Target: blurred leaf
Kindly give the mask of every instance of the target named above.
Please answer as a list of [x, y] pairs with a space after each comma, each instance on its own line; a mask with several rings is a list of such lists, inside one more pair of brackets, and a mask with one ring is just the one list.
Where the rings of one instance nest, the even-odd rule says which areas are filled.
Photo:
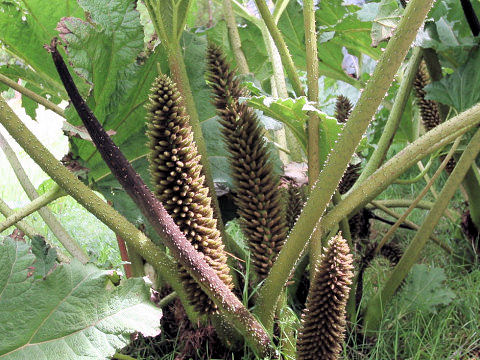
[[138, 331], [147, 336], [154, 336], [158, 334], [161, 311], [150, 302], [150, 292], [142, 279], [128, 279], [120, 286], [112, 288], [107, 272], [99, 270], [93, 264], [83, 265], [74, 259], [70, 264], [59, 265], [43, 279], [37, 280], [30, 276], [29, 268], [34, 265], [35, 258], [26, 244], [7, 238], [0, 243], [0, 339], [0, 358], [9, 360], [32, 359], [46, 360], [55, 359], [75, 360], [80, 359], [107, 359], [120, 349], [130, 342], [130, 334]]
[[399, 7], [397, 0], [382, 0], [378, 5], [378, 11], [373, 22], [371, 34], [372, 40], [372, 44], [374, 47], [378, 46], [380, 42], [387, 40], [392, 36], [400, 20], [402, 15], [402, 11]]
[[480, 101], [480, 50], [477, 49], [470, 54], [468, 61], [453, 73], [441, 79], [440, 81], [431, 83], [425, 88], [427, 92], [426, 99], [434, 100], [452, 107], [459, 113], [468, 109]]
[[430, 268], [426, 265], [422, 264], [415, 264], [412, 269], [410, 275], [407, 279], [401, 293], [405, 311], [420, 311], [426, 313], [436, 313], [437, 307], [441, 305], [447, 305], [456, 297], [452, 290], [445, 286], [446, 277], [443, 269], [439, 268]]

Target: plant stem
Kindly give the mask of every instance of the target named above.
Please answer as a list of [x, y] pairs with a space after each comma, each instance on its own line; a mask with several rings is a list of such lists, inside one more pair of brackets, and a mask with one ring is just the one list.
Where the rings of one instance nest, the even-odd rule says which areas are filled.
[[428, 239], [448, 205], [452, 197], [460, 185], [466, 173], [471, 166], [480, 150], [480, 130], [477, 130], [464, 151], [453, 171], [448, 178], [437, 200], [425, 219], [420, 229], [415, 236], [396, 267], [382, 289], [368, 302], [365, 314], [365, 329], [368, 334], [374, 332], [379, 328], [384, 312], [385, 306], [417, 260]]
[[[303, 4], [303, 12], [305, 28], [306, 55], [307, 71], [308, 99], [317, 104], [319, 91], [318, 80], [319, 75], [318, 66], [317, 39], [315, 20], [314, 4], [313, 0], [305, 0]], [[308, 126], [308, 175], [310, 187], [314, 184], [320, 172], [319, 149], [319, 136], [320, 120], [317, 113], [313, 112], [309, 115]]]
[[293, 89], [297, 96], [304, 96], [304, 91], [291, 56], [284, 39], [280, 31], [275, 23], [274, 19], [268, 8], [266, 1], [262, 0], [255, 0], [258, 9], [267, 27], [269, 32], [272, 37], [279, 52], [284, 66], [290, 80], [292, 84]]
[[112, 359], [123, 360], [137, 360], [137, 359], [127, 355], [116, 352], [113, 356]]
[[[59, 221], [55, 217], [48, 207], [43, 207], [37, 211], [44, 221], [58, 240], [73, 257], [78, 259], [81, 262], [85, 264], [89, 261], [89, 257], [79, 245], [66, 231]], [[32, 201], [39, 197], [37, 192], [28, 177], [20, 162], [5, 137], [0, 132], [0, 148], [1, 148], [13, 169], [16, 176], [29, 199]]]
[[0, 74], [0, 82], [1, 82], [17, 91], [22, 94], [26, 96], [39, 104], [43, 105], [46, 108], [53, 111], [64, 118], [65, 116], [64, 110], [55, 104], [34, 92], [34, 91], [28, 89], [20, 85], [14, 81], [2, 74]]
[[50, 203], [63, 196], [65, 196], [65, 193], [60, 187], [56, 186], [55, 187], [42, 195], [38, 197], [27, 205], [20, 209], [15, 211], [14, 213], [7, 217], [4, 221], [0, 223], [0, 232], [4, 232], [3, 231], [34, 212], [37, 211]]
[[[373, 201], [365, 207], [368, 209], [377, 208], [384, 209], [400, 207], [409, 207], [412, 201], [408, 199], [391, 199], [387, 200], [377, 200]], [[447, 209], [445, 212], [445, 216], [452, 220], [453, 223], [460, 217], [460, 213]], [[430, 210], [434, 203], [429, 201], [420, 201], [416, 207], [420, 209]]]
[[[58, 72], [73, 104], [104, 160], [119, 182], [138, 207], [168, 248], [171, 254], [189, 273], [201, 287], [204, 292], [213, 300], [228, 321], [238, 329], [252, 349], [259, 355], [267, 355], [270, 350], [270, 339], [263, 328], [242, 304], [229, 288], [218, 276], [214, 269], [207, 262], [204, 256], [198, 252], [188, 240], [161, 203], [147, 186], [106, 132], [80, 95], [62, 58], [56, 47], [56, 39], [53, 39], [49, 49]], [[134, 247], [134, 249], [148, 261], [144, 253]], [[127, 237], [121, 236], [127, 241]]]
[[161, 308], [165, 307], [167, 305], [178, 297], [177, 293], [175, 292], [173, 292], [168, 295], [164, 297], [159, 301], [158, 306]]
[[[315, 226], [322, 215], [344, 172], [346, 167], [380, 103], [389, 87], [417, 32], [434, 0], [412, 0], [406, 10], [393, 36], [390, 40], [384, 53], [350, 117], [338, 141], [330, 154], [329, 159], [312, 190], [309, 198], [297, 222], [284, 245], [264, 284], [260, 290], [255, 312], [268, 331], [272, 329], [274, 312], [278, 298], [295, 264], [306, 245]], [[321, 251], [320, 241], [312, 248]], [[257, 4], [263, 1], [256, 0]]]
[[241, 40], [239, 34], [235, 17], [232, 6], [231, 0], [223, 0], [223, 12], [227, 27], [231, 46], [238, 67], [238, 71], [242, 74], [249, 74], [250, 72], [246, 58], [241, 46]]
[[421, 200], [428, 192], [430, 188], [439, 176], [452, 156], [454, 152], [458, 146], [460, 142], [461, 138], [459, 136], [455, 141], [448, 153], [433, 176], [407, 209], [396, 222], [387, 232], [377, 246], [375, 250], [375, 254], [378, 254], [381, 249], [391, 238], [400, 225], [406, 220], [410, 213], [414, 210], [416, 206]]
[[370, 158], [356, 183], [353, 187], [357, 186], [372, 174], [381, 165], [385, 158], [394, 136], [399, 126], [404, 110], [409, 98], [414, 80], [420, 63], [422, 58], [422, 48], [416, 47], [413, 52], [406, 71], [401, 83], [393, 105], [379, 141], [376, 148]]
[[[33, 228], [26, 220], [20, 220], [14, 225], [23, 232], [31, 239], [35, 236], [40, 235], [40, 233]], [[0, 200], [0, 213], [6, 218], [7, 218], [15, 213], [15, 211], [8, 206], [1, 198]]]

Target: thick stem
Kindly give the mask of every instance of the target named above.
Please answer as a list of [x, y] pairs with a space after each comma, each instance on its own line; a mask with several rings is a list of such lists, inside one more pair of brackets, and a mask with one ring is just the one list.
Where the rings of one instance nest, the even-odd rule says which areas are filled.
[[413, 81], [422, 58], [422, 53], [421, 48], [416, 47], [414, 50], [406, 71], [401, 83], [393, 105], [379, 141], [376, 148], [370, 158], [356, 183], [357, 184], [361, 183], [373, 173], [381, 165], [392, 142], [394, 136], [399, 126], [403, 113], [411, 92]]
[[21, 220], [59, 198], [66, 195], [65, 193], [60, 187], [56, 186], [51, 190], [38, 197], [27, 205], [20, 209], [16, 211], [5, 219], [4, 221], [0, 223], [0, 232], [4, 231], [4, 230], [13, 225], [17, 222]]
[[[313, 0], [305, 0], [303, 5], [303, 11], [305, 30], [307, 73], [308, 99], [313, 102], [317, 103], [319, 90], [318, 81], [319, 74], [318, 67], [317, 38], [315, 23], [315, 17], [314, 4]], [[319, 149], [319, 135], [320, 119], [317, 113], [313, 113], [309, 115], [308, 126], [308, 173], [309, 183], [312, 187], [320, 172]]]
[[[317, 222], [322, 215], [344, 172], [362, 136], [389, 87], [417, 32], [434, 0], [412, 0], [407, 8], [403, 17], [395, 33], [391, 39], [366, 88], [351, 115], [338, 141], [331, 152], [327, 163], [320, 175], [301, 214], [260, 291], [255, 312], [268, 329], [272, 328], [275, 305], [291, 271], [308, 241]], [[321, 249], [320, 244], [313, 249]]]
[[[269, 354], [270, 340], [267, 333], [218, 276], [214, 269], [208, 265], [203, 255], [199, 253], [187, 239], [160, 202], [146, 185], [100, 124], [79, 93], [60, 54], [56, 48], [56, 38], [49, 48], [61, 79], [73, 104], [104, 160], [121, 185], [136, 204], [169, 249], [172, 255], [190, 274], [194, 278], [204, 291], [217, 305], [227, 320], [239, 330], [253, 350], [260, 355]], [[134, 247], [147, 261], [145, 254]], [[122, 236], [126, 241], [127, 237]]]
[[258, 9], [272, 37], [279, 52], [284, 66], [290, 80], [293, 88], [297, 96], [303, 96], [304, 94], [303, 88], [291, 56], [284, 39], [280, 31], [275, 23], [274, 19], [268, 8], [266, 1], [262, 0], [255, 0]]
[[227, 25], [231, 47], [238, 67], [238, 71], [242, 74], [249, 74], [250, 72], [247, 61], [241, 46], [241, 41], [238, 30], [232, 5], [231, 0], [223, 0], [223, 12], [225, 20]]
[[65, 118], [64, 110], [55, 104], [44, 98], [33, 91], [26, 88], [20, 85], [14, 81], [2, 74], [0, 74], [0, 82], [1, 82], [17, 91], [25, 96], [42, 105], [46, 108], [53, 111], [59, 115]]
[[384, 312], [385, 305], [391, 298], [419, 257], [422, 250], [449, 203], [475, 159], [480, 150], [480, 131], [478, 129], [465, 149], [453, 171], [448, 178], [437, 200], [425, 219], [419, 231], [418, 231], [396, 267], [384, 286], [368, 303], [364, 319], [366, 332], [369, 333], [375, 332], [379, 328]]
[[[55, 217], [48, 207], [44, 207], [38, 210], [39, 214], [55, 236], [70, 254], [81, 262], [86, 264], [89, 260], [89, 257], [79, 245], [66, 231], [59, 221]], [[32, 201], [39, 197], [39, 196], [35, 188], [31, 182], [12, 148], [10, 146], [4, 136], [0, 132], [0, 147], [9, 161], [16, 176], [29, 199]]]
[[470, 28], [473, 35], [473, 36], [477, 37], [480, 33], [480, 23], [478, 18], [472, 5], [470, 0], [460, 0], [465, 17], [466, 18]]

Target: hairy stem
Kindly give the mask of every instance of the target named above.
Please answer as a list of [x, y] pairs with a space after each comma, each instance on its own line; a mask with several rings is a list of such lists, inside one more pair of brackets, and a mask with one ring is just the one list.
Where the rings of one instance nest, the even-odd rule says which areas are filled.
[[225, 20], [227, 25], [230, 42], [235, 59], [238, 67], [238, 71], [242, 74], [249, 74], [250, 72], [246, 58], [241, 46], [241, 41], [238, 30], [232, 5], [231, 0], [223, 0], [223, 12]]
[[[239, 330], [253, 350], [260, 355], [269, 354], [270, 340], [266, 332], [219, 277], [213, 268], [208, 265], [203, 255], [196, 251], [192, 244], [190, 243], [160, 202], [146, 185], [103, 128], [80, 95], [61, 56], [56, 48], [56, 39], [54, 39], [49, 49], [58, 72], [73, 104], [104, 160], [117, 179], [147, 219], [169, 249], [172, 255], [180, 264], [184, 266], [205, 292], [217, 305], [227, 320]], [[147, 261], [144, 253], [135, 248]], [[126, 241], [127, 237], [122, 236]]]
[[[15, 226], [23, 232], [31, 239], [35, 236], [40, 235], [40, 233], [33, 228], [26, 220], [21, 220], [16, 222]], [[1, 198], [0, 200], [0, 213], [6, 218], [7, 218], [15, 213], [15, 211], [8, 206]]]
[[[319, 74], [318, 67], [317, 38], [315, 22], [315, 17], [314, 4], [313, 0], [305, 0], [303, 6], [303, 11], [305, 30], [306, 53], [307, 65], [307, 75], [308, 99], [313, 102], [317, 103], [319, 90], [318, 83]], [[318, 114], [313, 113], [309, 116], [308, 125], [308, 175], [310, 187], [314, 184], [320, 172], [319, 149], [318, 145], [319, 141], [319, 132], [320, 120]]]
[[4, 231], [4, 230], [13, 225], [20, 220], [21, 220], [59, 198], [66, 195], [65, 193], [60, 187], [56, 186], [55, 187], [32, 201], [27, 205], [20, 209], [16, 211], [5, 219], [4, 221], [0, 223], [0, 232]]
[[268, 8], [266, 1], [262, 0], [255, 0], [256, 5], [272, 37], [279, 52], [284, 66], [290, 80], [293, 88], [297, 96], [301, 96], [305, 94], [304, 93], [301, 82], [297, 73], [296, 69], [289, 51], [287, 47], [286, 43], [275, 22], [273, 17]]
[[[305, 247], [316, 224], [322, 215], [344, 172], [362, 136], [390, 85], [414, 38], [418, 29], [422, 23], [434, 0], [412, 0], [405, 12], [404, 16], [390, 41], [367, 86], [351, 115], [338, 141], [335, 145], [324, 169], [321, 173], [300, 216], [259, 293], [257, 305], [255, 312], [268, 330], [272, 328], [274, 311], [278, 298], [286, 281], [301, 253]], [[319, 243], [313, 248], [320, 250], [321, 247]]]
[[376, 148], [370, 158], [356, 183], [357, 184], [361, 183], [373, 173], [381, 165], [392, 142], [394, 136], [399, 126], [404, 110], [409, 98], [412, 88], [413, 81], [415, 78], [422, 56], [422, 49], [418, 47], [414, 49], [414, 50], [406, 71], [401, 83], [393, 105], [379, 141]]
[[[79, 245], [67, 232], [48, 207], [43, 207], [37, 211], [44, 221], [58, 240], [73, 257], [78, 259], [81, 263], [86, 263], [89, 261], [89, 257]], [[32, 201], [39, 197], [37, 192], [28, 177], [20, 162], [5, 137], [0, 132], [0, 147], [10, 163], [19, 182], [30, 200]]]
[[65, 118], [64, 110], [55, 104], [34, 92], [34, 91], [28, 89], [20, 85], [14, 81], [2, 74], [0, 74], [0, 82], [1, 82], [17, 91], [25, 96], [26, 96], [39, 104]]
[[460, 185], [466, 173], [471, 166], [480, 150], [480, 130], [477, 130], [464, 151], [453, 171], [448, 178], [437, 200], [425, 219], [419, 231], [418, 231], [396, 267], [384, 286], [368, 303], [364, 318], [366, 333], [372, 333], [378, 329], [384, 313], [384, 308], [419, 257], [420, 253], [448, 205], [452, 197]]

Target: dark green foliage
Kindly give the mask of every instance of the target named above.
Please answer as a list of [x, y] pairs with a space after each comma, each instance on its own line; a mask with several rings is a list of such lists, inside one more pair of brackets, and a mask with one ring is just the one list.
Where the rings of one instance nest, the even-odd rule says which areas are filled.
[[210, 44], [207, 53], [208, 79], [214, 92], [214, 101], [222, 126], [222, 131], [230, 156], [230, 161], [236, 194], [235, 201], [241, 221], [241, 226], [248, 240], [255, 270], [261, 281], [266, 277], [280, 250], [286, 237], [287, 229], [279, 188], [279, 178], [274, 175], [272, 163], [269, 158], [263, 135], [263, 131], [255, 112], [244, 103], [239, 103], [239, 97], [246, 94], [235, 76], [235, 72], [231, 70], [220, 48]]
[[329, 241], [329, 246], [326, 250], [317, 269], [308, 294], [306, 308], [302, 316], [302, 327], [297, 338], [297, 360], [333, 360], [337, 359], [342, 349], [342, 345], [346, 323], [345, 318], [347, 300], [353, 276], [353, 259], [346, 240], [338, 235]]
[[340, 94], [337, 98], [335, 112], [335, 116], [338, 122], [341, 123], [345, 123], [350, 115], [350, 114], [352, 110], [353, 106], [348, 98]]
[[[154, 82], [150, 98], [147, 135], [149, 139], [148, 145], [151, 150], [149, 157], [151, 177], [155, 188], [155, 194], [191, 243], [199, 251], [205, 255], [205, 260], [213, 268], [224, 283], [232, 287], [232, 281], [227, 264], [227, 258], [213, 213], [209, 191], [202, 173], [202, 168], [196, 146], [193, 141], [193, 133], [189, 123], [189, 119], [180, 103], [181, 99], [176, 87], [167, 76], [160, 76]], [[217, 307], [200, 288], [196, 282], [192, 279], [185, 269], [181, 268], [181, 277], [185, 284], [189, 299], [199, 313], [213, 313]]]

